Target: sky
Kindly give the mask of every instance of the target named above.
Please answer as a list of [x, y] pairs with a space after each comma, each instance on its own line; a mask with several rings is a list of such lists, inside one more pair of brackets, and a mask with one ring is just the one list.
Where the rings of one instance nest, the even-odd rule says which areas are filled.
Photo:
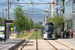
[[[50, 4], [37, 4], [39, 5], [35, 4], [34, 6], [31, 4], [21, 4], [23, 10], [27, 10], [24, 12], [24, 14], [28, 19], [31, 18], [32, 18], [33, 21], [38, 23], [39, 22], [43, 22], [44, 20], [44, 16], [45, 12], [26, 12], [29, 11], [33, 11], [31, 10], [38, 11], [46, 11], [49, 5]], [[3, 17], [3, 8], [4, 10], [4, 16], [6, 19], [6, 14], [5, 9], [7, 9], [7, 0], [1, 0], [0, 3], [0, 17]], [[27, 3], [31, 2], [36, 3], [47, 3], [52, 1], [50, 0], [20, 0], [19, 3]], [[14, 16], [13, 11], [14, 13], [13, 8], [14, 10], [17, 5], [18, 4], [11, 4], [11, 8], [9, 10], [9, 17], [12, 19], [14, 19]], [[9, 0], [9, 2], [17, 2], [17, 0]]]

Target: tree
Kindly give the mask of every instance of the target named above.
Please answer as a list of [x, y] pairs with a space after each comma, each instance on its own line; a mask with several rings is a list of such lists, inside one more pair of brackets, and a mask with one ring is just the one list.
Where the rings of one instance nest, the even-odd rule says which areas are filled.
[[[0, 21], [1, 24], [3, 22], [1, 21]], [[2, 20], [1, 16], [0, 19], [1, 20]]]
[[14, 9], [12, 10], [14, 10], [13, 14], [14, 12], [14, 17], [15, 19], [13, 23], [14, 25], [17, 29], [15, 29], [19, 32], [23, 30], [29, 30], [30, 28], [30, 23], [27, 18], [22, 14], [24, 14], [24, 10], [23, 12], [21, 6], [19, 6]]
[[[1, 17], [0, 18], [0, 23], [3, 23], [3, 19], [4, 21], [5, 24], [5, 18], [4, 19]], [[0, 25], [4, 25], [4, 24], [0, 24]]]
[[54, 15], [53, 19], [51, 16], [47, 21], [50, 22], [54, 22], [56, 27], [56, 28], [61, 27], [64, 21], [63, 17], [62, 17], [57, 13], [58, 14]]
[[43, 22], [39, 22], [39, 23], [41, 26]]
[[36, 28], [40, 29], [41, 27], [42, 26], [38, 23], [33, 23], [34, 25], [34, 27], [32, 28]]

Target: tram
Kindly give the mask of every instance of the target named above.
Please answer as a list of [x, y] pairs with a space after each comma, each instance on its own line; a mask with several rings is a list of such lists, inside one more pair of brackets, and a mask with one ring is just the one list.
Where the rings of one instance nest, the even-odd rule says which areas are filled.
[[44, 22], [42, 25], [41, 33], [44, 40], [45, 39], [55, 39], [56, 35], [55, 30], [55, 23], [53, 22]]

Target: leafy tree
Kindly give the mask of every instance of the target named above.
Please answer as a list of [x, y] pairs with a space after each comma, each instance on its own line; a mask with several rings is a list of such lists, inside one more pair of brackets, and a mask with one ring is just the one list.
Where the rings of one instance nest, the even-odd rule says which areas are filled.
[[13, 14], [14, 12], [14, 17], [15, 19], [13, 23], [14, 25], [17, 29], [15, 29], [19, 32], [23, 30], [29, 30], [30, 28], [30, 23], [27, 18], [22, 14], [24, 14], [24, 10], [23, 12], [21, 6], [19, 6], [14, 9], [12, 10], [14, 10]]
[[[0, 23], [3, 23], [3, 19], [4, 21], [5, 24], [5, 18], [4, 19], [1, 17], [0, 18]], [[0, 24], [0, 25], [4, 25], [4, 24]]]
[[12, 24], [9, 25], [9, 29], [10, 31], [12, 26], [13, 27], [15, 26]]
[[58, 14], [54, 15], [53, 19], [51, 16], [47, 21], [50, 22], [54, 22], [56, 27], [56, 28], [61, 27], [64, 21], [63, 17], [62, 17], [57, 13]]
[[33, 23], [34, 25], [34, 27], [32, 28], [36, 28], [40, 29], [41, 27], [42, 26], [38, 23]]
[[43, 22], [39, 22], [40, 26]]
[[[1, 24], [3, 22], [1, 21], [0, 21]], [[1, 20], [2, 20], [1, 16], [0, 19]]]

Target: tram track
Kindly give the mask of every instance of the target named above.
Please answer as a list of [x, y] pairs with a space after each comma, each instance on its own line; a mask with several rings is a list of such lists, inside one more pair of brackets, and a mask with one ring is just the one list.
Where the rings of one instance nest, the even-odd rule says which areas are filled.
[[[35, 36], [36, 40], [35, 40], [35, 43], [33, 43], [33, 46], [34, 46], [33, 48], [36, 50], [46, 50], [47, 49], [47, 50], [75, 50], [75, 47], [70, 45], [69, 45], [61, 41], [58, 40], [38, 40], [37, 37], [39, 36], [37, 35], [37, 31], [32, 34], [29, 40], [27, 42], [25, 42], [20, 50], [22, 50], [23, 49], [24, 50], [24, 47], [26, 49], [26, 48], [28, 44], [32, 44], [28, 42], [33, 41], [31, 39], [35, 33], [36, 34], [36, 37]], [[30, 50], [30, 48], [27, 48], [28, 49]], [[31, 50], [33, 49], [31, 48]], [[31, 46], [28, 46], [31, 47]], [[25, 47], [26, 46], [26, 47]], [[35, 47], [35, 48], [34, 47]]]
[[55, 50], [58, 50], [55, 46], [48, 41], [46, 40]]
[[64, 44], [63, 45], [62, 43], [55, 40], [56, 42], [61, 44], [61, 45], [66, 46], [66, 47], [72, 49], [70, 50], [75, 50], [70, 47]]
[[70, 47], [64, 44], [62, 44], [62, 43], [55, 40], [55, 42], [59, 43], [64, 46], [67, 46], [65, 47], [72, 49], [70, 50], [75, 50]]
[[[54, 41], [52, 40], [48, 41], [50, 40], [46, 40], [46, 42], [47, 42], [56, 50], [62, 50], [57, 47], [55, 47], [57, 46], [51, 43], [54, 42], [60, 44], [60, 45], [65, 47], [68, 48], [70, 49], [68, 50], [75, 50], [70, 47], [64, 44], [62, 44], [62, 43], [55, 40]], [[50, 42], [51, 41], [53, 42]], [[59, 47], [60, 47], [60, 46], [59, 45]]]
[[[20, 50], [24, 50], [23, 49], [31, 39], [35, 33], [33, 33], [29, 40], [25, 42], [25, 43]], [[37, 35], [37, 30], [36, 32], [36, 50], [38, 50], [38, 46]]]
[[33, 33], [29, 40], [25, 42], [25, 43], [20, 50], [22, 50], [30, 40], [34, 34], [35, 33]]

